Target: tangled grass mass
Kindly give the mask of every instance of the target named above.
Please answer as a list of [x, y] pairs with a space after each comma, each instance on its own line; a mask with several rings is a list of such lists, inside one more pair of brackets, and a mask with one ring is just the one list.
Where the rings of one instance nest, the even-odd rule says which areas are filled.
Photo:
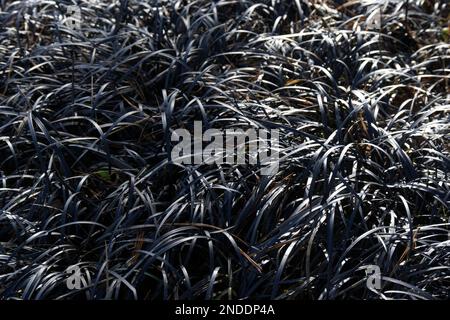
[[[7, 1], [0, 2], [0, 299], [448, 299], [450, 295], [450, 126], [450, 82], [449, 5], [445, 0], [340, 0], [225, 0]], [[171, 132], [182, 127], [192, 132], [194, 121], [202, 121], [203, 128], [280, 130], [279, 169], [274, 175], [262, 176], [258, 165], [205, 164], [183, 165], [170, 162]], [[67, 6], [76, 4], [81, 10], [81, 27], [72, 28], [65, 24]], [[67, 287], [68, 267], [80, 267], [83, 287], [74, 290]], [[379, 266], [381, 288], [368, 287], [367, 267]]]

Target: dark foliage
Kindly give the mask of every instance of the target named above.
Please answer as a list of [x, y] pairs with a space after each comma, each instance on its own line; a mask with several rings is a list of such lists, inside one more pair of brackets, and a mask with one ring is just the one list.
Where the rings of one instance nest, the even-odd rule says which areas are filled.
[[[68, 29], [61, 21], [70, 2], [45, 1], [0, 1], [0, 298], [28, 299], [232, 299], [240, 298], [309, 299], [440, 299], [450, 297], [449, 82], [448, 5], [444, 0], [360, 1], [265, 0], [79, 1], [83, 21], [81, 30]], [[280, 170], [272, 177], [260, 175], [258, 166], [204, 165], [182, 167], [169, 163], [167, 146], [172, 129], [184, 127], [192, 130], [193, 120], [202, 120], [205, 127], [281, 129]], [[83, 268], [85, 284], [82, 290], [68, 290], [66, 267], [76, 264]], [[382, 287], [379, 291], [367, 289], [365, 269], [369, 265], [381, 266]], [[382, 27], [373, 29], [371, 12], [381, 9]]]

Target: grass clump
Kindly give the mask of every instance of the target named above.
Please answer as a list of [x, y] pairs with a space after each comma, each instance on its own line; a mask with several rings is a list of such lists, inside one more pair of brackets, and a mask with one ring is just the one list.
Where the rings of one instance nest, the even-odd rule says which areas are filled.
[[[446, 299], [450, 291], [449, 156], [449, 62], [448, 25], [449, 7], [446, 1], [254, 1], [250, 0], [78, 1], [82, 16], [81, 29], [70, 29], [61, 22], [70, 1], [1, 1], [0, 12], [0, 297], [4, 299], [263, 299]], [[181, 127], [192, 129], [194, 120], [202, 120], [205, 127], [280, 129], [280, 168], [275, 176], [261, 176], [258, 166], [222, 166], [216, 165], [176, 166], [168, 161], [168, 143], [171, 131]], [[84, 282], [81, 290], [68, 290], [66, 269], [74, 264], [82, 267]], [[383, 281], [379, 291], [367, 288], [365, 271], [368, 265], [379, 265]], [[372, 11], [379, 10], [380, 25], [374, 28]]]

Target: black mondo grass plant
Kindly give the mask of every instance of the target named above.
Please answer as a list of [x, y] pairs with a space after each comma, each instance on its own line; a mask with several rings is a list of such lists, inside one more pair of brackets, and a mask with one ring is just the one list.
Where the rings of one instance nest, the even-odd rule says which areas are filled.
[[[0, 1], [0, 299], [448, 299], [450, 294], [450, 83], [449, 4], [442, 0], [366, 0], [344, 1], [316, 0], [158, 0], [5, 1]], [[262, 175], [260, 164], [176, 164], [170, 159], [171, 133], [180, 127], [192, 132], [194, 121], [201, 121], [204, 128], [279, 130], [279, 168], [273, 175]], [[67, 24], [70, 5], [79, 8], [79, 24]], [[70, 268], [80, 271], [79, 285], [69, 286]], [[379, 283], [373, 288], [367, 270], [376, 266]]]

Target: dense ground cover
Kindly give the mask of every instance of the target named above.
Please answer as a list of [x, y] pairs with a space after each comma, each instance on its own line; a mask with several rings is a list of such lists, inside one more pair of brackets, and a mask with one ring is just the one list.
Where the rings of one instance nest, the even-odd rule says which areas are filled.
[[[448, 298], [450, 290], [449, 194], [449, 71], [450, 51], [448, 27], [449, 6], [444, 1], [422, 0], [398, 1], [239, 1], [235, 0], [113, 1], [80, 1], [82, 29], [70, 29], [62, 23], [68, 2], [44, 1], [0, 1], [0, 297], [30, 299], [71, 298], [172, 299], [185, 298], [212, 299], [261, 298], [292, 299], [366, 299], [393, 298], [422, 299]], [[214, 165], [178, 166], [168, 161], [170, 131], [182, 127], [192, 130], [193, 120], [202, 120], [205, 128], [277, 128], [281, 131], [279, 171], [273, 176], [261, 176], [258, 166]], [[81, 290], [68, 290], [66, 269], [74, 264], [82, 267], [85, 283]], [[379, 265], [382, 277], [380, 290], [367, 288], [365, 271], [368, 265]]]

